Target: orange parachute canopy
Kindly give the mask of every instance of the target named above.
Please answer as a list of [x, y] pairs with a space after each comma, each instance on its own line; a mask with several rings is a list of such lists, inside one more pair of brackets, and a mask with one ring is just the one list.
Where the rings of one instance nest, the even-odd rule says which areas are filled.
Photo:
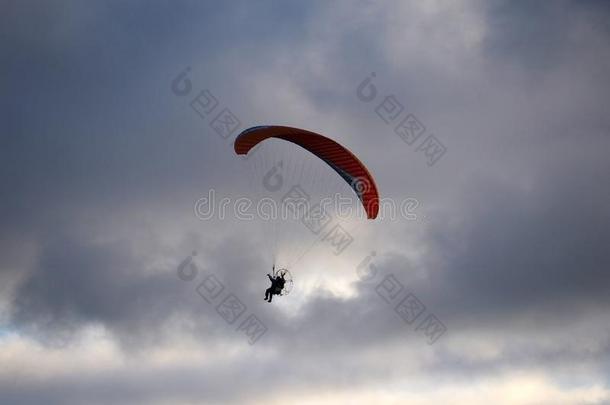
[[283, 126], [257, 126], [245, 130], [238, 135], [234, 143], [235, 152], [239, 155], [245, 155], [259, 143], [269, 138], [276, 138], [285, 140], [300, 146], [322, 160], [338, 173], [352, 188], [360, 200], [369, 219], [376, 219], [379, 209], [379, 197], [376, 183], [368, 170], [358, 158], [348, 150], [336, 142], [324, 136], [307, 130]]

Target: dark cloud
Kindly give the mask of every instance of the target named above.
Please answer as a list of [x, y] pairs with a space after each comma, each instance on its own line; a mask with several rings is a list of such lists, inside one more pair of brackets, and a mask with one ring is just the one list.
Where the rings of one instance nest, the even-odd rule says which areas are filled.
[[[465, 199], [458, 204], [462, 211], [454, 211], [461, 224], [453, 229], [432, 227], [431, 242], [441, 264], [439, 269], [431, 270], [436, 280], [459, 292], [455, 295], [459, 302], [453, 304], [477, 313], [489, 313], [496, 317], [501, 309], [517, 310], [551, 302], [567, 302], [593, 305], [606, 303], [610, 280], [605, 271], [610, 261], [605, 245], [608, 238], [609, 221], [603, 201], [608, 201], [608, 192], [600, 188], [596, 172], [571, 167], [554, 178], [543, 178], [535, 182], [531, 190], [521, 190], [493, 181], [477, 181], [476, 189], [468, 188]], [[568, 183], [564, 180], [570, 177], [576, 181]]]
[[[610, 240], [607, 135], [608, 7], [602, 2], [500, 2], [450, 7], [408, 5], [378, 6], [364, 3], [304, 4], [267, 1], [254, 5], [244, 1], [236, 4], [148, 2], [90, 4], [7, 2], [0, 18], [0, 45], [3, 49], [0, 139], [0, 302], [4, 329], [22, 344], [38, 345], [41, 355], [76, 352], [89, 328], [102, 327], [128, 362], [112, 370], [94, 366], [86, 372], [43, 373], [41, 378], [23, 378], [14, 362], [0, 377], [0, 402], [15, 403], [102, 403], [237, 403], [303, 398], [382, 387], [390, 391], [407, 383], [471, 385], [488, 374], [500, 379], [518, 372], [542, 372], [563, 395], [572, 392], [565, 380], [573, 366], [580, 371], [576, 387], [598, 386], [604, 392], [588, 402], [602, 401], [607, 393], [608, 332], [607, 323], [610, 260], [606, 247]], [[223, 140], [170, 87], [172, 80], [187, 65], [195, 91], [207, 88], [240, 118], [243, 127], [274, 122], [317, 129], [350, 146], [372, 169], [385, 197], [418, 197], [418, 221], [388, 221], [361, 228], [357, 247], [337, 258], [319, 249], [310, 254], [324, 264], [299, 272], [295, 294], [271, 305], [262, 300], [269, 258], [264, 249], [266, 235], [253, 224], [231, 219], [200, 221], [193, 215], [193, 202], [214, 187], [221, 195], [244, 195], [251, 180], [231, 150], [231, 139]], [[373, 104], [362, 104], [355, 96], [356, 86], [374, 70], [380, 95], [393, 94], [449, 147], [440, 164], [428, 168], [421, 154], [401, 141], [376, 115]], [[393, 274], [449, 327], [447, 334], [432, 347], [379, 297], [374, 288], [387, 274]], [[254, 347], [194, 291], [207, 274], [213, 274], [268, 326], [268, 333]], [[218, 363], [151, 365], [156, 349], [187, 350], [192, 340], [207, 356], [224, 355]], [[376, 280], [355, 282], [355, 270], [342, 265], [373, 249], [379, 251], [374, 262], [380, 272]], [[176, 277], [177, 265], [194, 250], [199, 273], [192, 283]], [[0, 333], [0, 344], [27, 364], [27, 358]], [[351, 284], [351, 295], [336, 292], [337, 283]], [[268, 384], [277, 386], [270, 398]]]

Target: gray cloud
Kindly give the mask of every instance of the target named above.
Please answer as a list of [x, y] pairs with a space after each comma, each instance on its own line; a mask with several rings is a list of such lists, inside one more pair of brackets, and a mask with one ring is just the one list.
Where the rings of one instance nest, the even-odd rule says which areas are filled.
[[[609, 192], [604, 175], [608, 172], [608, 53], [607, 6], [600, 2], [532, 3], [528, 2], [458, 3], [453, 5], [338, 3], [193, 4], [184, 2], [102, 4], [8, 2], [0, 20], [0, 43], [7, 56], [1, 67], [0, 134], [0, 321], [0, 357], [8, 363], [0, 376], [0, 402], [25, 403], [110, 403], [238, 403], [291, 400], [345, 402], [369, 393], [392, 393], [378, 401], [416, 402], [412, 394], [439, 403], [443, 389], [457, 383], [458, 402], [469, 402], [475, 382], [488, 381], [492, 395], [500, 401], [518, 374], [526, 374], [537, 388], [536, 403], [601, 403], [608, 400], [608, 290]], [[384, 196], [419, 198], [418, 221], [388, 221], [359, 228], [355, 246], [338, 258], [319, 248], [308, 255], [317, 266], [297, 271], [296, 292], [270, 305], [262, 301], [269, 258], [263, 248], [265, 235], [254, 224], [232, 219], [200, 221], [193, 215], [193, 202], [212, 188], [231, 196], [245, 194], [250, 180], [231, 150], [231, 139], [223, 140], [188, 106], [189, 98], [172, 95], [170, 83], [187, 65], [195, 91], [207, 88], [240, 118], [243, 128], [267, 122], [301, 126], [327, 133], [354, 150], [373, 171]], [[449, 147], [447, 155], [433, 168], [376, 116], [373, 104], [363, 104], [354, 96], [358, 83], [374, 70], [380, 95], [393, 94]], [[373, 249], [379, 251], [374, 262], [383, 275], [393, 274], [448, 326], [448, 334], [431, 347], [374, 292], [375, 282], [357, 282], [353, 265]], [[214, 274], [268, 326], [268, 333], [254, 347], [194, 291], [204, 274]], [[176, 266], [194, 250], [199, 277], [191, 283], [176, 278]], [[107, 355], [103, 338], [85, 339], [99, 327], [119, 349]], [[94, 366], [69, 362], [81, 349], [94, 359]], [[37, 347], [42, 361], [34, 366], [23, 347]], [[157, 350], [168, 350], [170, 361], [154, 363]]]

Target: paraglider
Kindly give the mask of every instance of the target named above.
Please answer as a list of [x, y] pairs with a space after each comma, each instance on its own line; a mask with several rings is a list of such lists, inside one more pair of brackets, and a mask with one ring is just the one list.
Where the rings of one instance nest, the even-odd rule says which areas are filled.
[[[268, 277], [271, 282], [271, 286], [266, 290], [265, 295], [265, 300], [271, 303], [273, 295], [287, 295], [292, 285], [292, 280], [290, 276], [288, 278], [286, 277], [288, 272], [287, 269], [281, 269], [276, 272], [274, 264], [272, 271], [273, 275], [267, 274]], [[290, 285], [288, 291], [284, 291], [287, 281]]]
[[[245, 130], [236, 137], [234, 144], [234, 149], [237, 155], [247, 155], [265, 141], [269, 139], [276, 139], [286, 141], [299, 146], [321, 160], [339, 175], [356, 195], [367, 218], [371, 220], [377, 217], [379, 210], [379, 196], [377, 186], [370, 172], [356, 156], [337, 142], [320, 134], [302, 129], [283, 126], [257, 126]], [[276, 272], [275, 265], [277, 246], [273, 247], [273, 274], [267, 274], [272, 285], [265, 291], [265, 300], [271, 303], [273, 295], [287, 295], [292, 287], [292, 276], [285, 266]], [[277, 173], [279, 169], [290, 170], [284, 167], [283, 160], [273, 163], [273, 167], [269, 169], [263, 177], [264, 188], [271, 193], [277, 193], [283, 186], [282, 179]], [[316, 229], [312, 226], [308, 226], [309, 230], [317, 235], [327, 223], [321, 222]], [[315, 178], [301, 173], [299, 177], [299, 182], [304, 178]], [[313, 185], [329, 180], [323, 178], [318, 181], [312, 181]], [[278, 154], [274, 153], [270, 159], [278, 159]], [[304, 164], [294, 164], [303, 170]], [[291, 172], [299, 172], [297, 168]]]

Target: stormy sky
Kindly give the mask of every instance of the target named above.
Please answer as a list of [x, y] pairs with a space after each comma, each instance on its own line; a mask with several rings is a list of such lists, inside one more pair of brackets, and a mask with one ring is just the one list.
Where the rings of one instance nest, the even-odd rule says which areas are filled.
[[[610, 404], [610, 113], [610, 7], [602, 1], [419, 1], [253, 2], [139, 1], [0, 1], [0, 404], [370, 404]], [[297, 183], [313, 193], [351, 195], [335, 172], [290, 145], [270, 145], [245, 161], [233, 153], [233, 139], [247, 127], [272, 124], [298, 127], [321, 133], [345, 145], [368, 166], [387, 204], [407, 202], [408, 214], [384, 215], [374, 221], [334, 216], [329, 226], [317, 234], [298, 221], [247, 220], [234, 213], [237, 199], [267, 195], [263, 176], [281, 160], [285, 186]], [[276, 248], [295, 279], [292, 292], [269, 303], [262, 300]], [[350, 242], [337, 247], [329, 229], [337, 223]], [[230, 201], [226, 215], [207, 215], [222, 197]], [[397, 129], [408, 116], [419, 128], [406, 136]]]

